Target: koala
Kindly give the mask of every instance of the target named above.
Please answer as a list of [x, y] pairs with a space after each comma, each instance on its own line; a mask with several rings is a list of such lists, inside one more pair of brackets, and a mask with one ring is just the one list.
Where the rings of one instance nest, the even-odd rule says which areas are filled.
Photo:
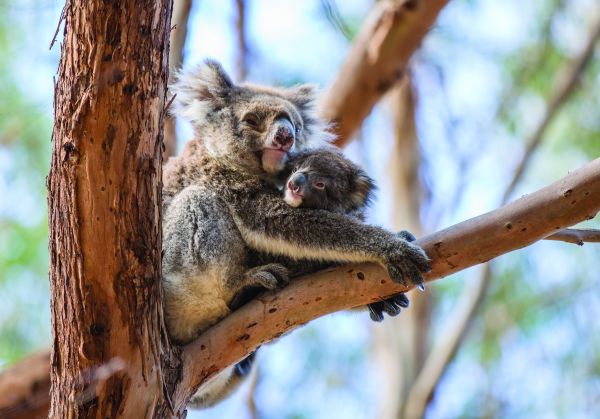
[[[246, 84], [235, 84], [218, 63], [209, 60], [197, 68], [179, 74], [172, 91], [176, 94], [175, 113], [193, 123], [195, 135], [182, 154], [167, 161], [163, 173], [163, 261], [164, 319], [173, 342], [186, 344], [230, 313], [233, 296], [248, 286], [274, 287], [287, 281], [289, 275], [285, 266], [273, 262], [260, 267], [251, 265], [249, 258], [251, 250], [295, 260], [316, 260], [326, 262], [376, 262], [386, 267], [392, 279], [399, 282], [422, 284], [422, 272], [429, 270], [429, 260], [421, 248], [383, 229], [365, 224], [355, 217], [320, 209], [292, 207], [284, 202], [276, 185], [277, 174], [284, 169], [291, 153], [314, 147], [331, 139], [326, 123], [317, 117], [314, 109], [315, 89], [306, 85], [283, 89]], [[200, 388], [191, 404], [201, 407], [210, 406], [226, 396], [247, 370], [248, 359], [224, 371]]]
[[[357, 165], [342, 155], [334, 146], [295, 153], [289, 160], [286, 168], [282, 173], [283, 200], [291, 207], [321, 209], [347, 215], [364, 221], [366, 208], [369, 206], [376, 187], [374, 181]], [[263, 265], [274, 261], [287, 267], [290, 277], [304, 275], [328, 268], [336, 264], [314, 261], [297, 261], [253, 252], [253, 265]], [[410, 302], [403, 292], [367, 306], [372, 320], [380, 322], [384, 319], [383, 313], [394, 316], [400, 313], [401, 308], [407, 308]], [[260, 289], [250, 289], [237, 295], [232, 305], [236, 307], [248, 301], [258, 293]], [[406, 231], [401, 231], [399, 237], [414, 242], [414, 236]]]

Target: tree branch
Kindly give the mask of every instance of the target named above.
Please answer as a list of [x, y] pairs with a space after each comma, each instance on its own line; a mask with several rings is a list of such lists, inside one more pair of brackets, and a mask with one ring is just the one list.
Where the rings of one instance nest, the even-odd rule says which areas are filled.
[[50, 404], [49, 392], [50, 388], [50, 376], [49, 372], [50, 362], [50, 351], [45, 351], [31, 354], [18, 363], [8, 368], [0, 374], [0, 418], [7, 419], [15, 419], [22, 418], [37, 419], [47, 418]]
[[236, 68], [237, 72], [237, 79], [241, 81], [245, 80], [247, 75], [247, 68], [248, 46], [246, 35], [247, 25], [246, 7], [245, 0], [236, 0], [236, 26], [237, 48]]
[[[183, 376], [171, 398], [174, 412], [182, 412], [189, 397], [199, 385], [227, 366], [241, 359], [261, 345], [276, 339], [311, 320], [333, 312], [364, 305], [408, 288], [391, 282], [386, 272], [379, 266], [371, 264], [343, 266], [293, 281], [289, 286], [275, 293], [267, 293], [238, 310], [183, 349]], [[557, 236], [580, 234], [590, 241], [598, 241], [600, 233], [596, 230], [575, 230], [562, 228], [593, 217], [600, 209], [600, 158], [590, 163], [551, 185], [492, 212], [463, 222], [421, 239], [417, 243], [425, 249], [432, 260], [432, 270], [427, 276], [428, 281], [441, 278], [545, 238], [553, 239]], [[10, 369], [0, 375], [0, 390], [12, 388]], [[0, 413], [15, 408], [7, 398], [0, 398]], [[38, 379], [26, 381], [34, 386]], [[23, 366], [30, 366], [29, 361], [23, 360]], [[48, 359], [47, 354], [40, 359]]]
[[[392, 282], [382, 267], [372, 264], [346, 265], [294, 281], [287, 287], [275, 293], [267, 293], [238, 310], [202, 335], [199, 339], [185, 347], [183, 353], [183, 378], [173, 398], [176, 409], [180, 409], [198, 386], [226, 367], [238, 361], [261, 345], [277, 338], [314, 319], [330, 313], [366, 304], [409, 288]], [[563, 228], [594, 217], [600, 209], [600, 158], [592, 162], [554, 183], [499, 209], [466, 221], [421, 239], [417, 243], [423, 247], [432, 260], [432, 270], [427, 276], [428, 281], [444, 277], [513, 250], [520, 249], [546, 237]]]
[[383, 95], [402, 75], [410, 57], [418, 47], [429, 29], [448, 0], [386, 0], [378, 3], [362, 28], [336, 78], [322, 99], [321, 108], [326, 119], [334, 123], [334, 131], [337, 136], [336, 145], [341, 146], [348, 142], [351, 136], [370, 112], [375, 104]]
[[517, 168], [512, 182], [507, 189], [507, 194], [512, 193], [520, 179], [533, 153], [543, 139], [543, 136], [550, 123], [563, 105], [573, 93], [577, 86], [583, 72], [589, 63], [599, 39], [600, 39], [600, 18], [592, 26], [587, 42], [581, 53], [568, 62], [560, 71], [556, 78], [553, 93], [547, 104], [546, 111], [527, 144], [524, 156]]
[[581, 246], [586, 242], [593, 242], [597, 243], [600, 242], [600, 229], [564, 229], [547, 237], [546, 240], [564, 241], [565, 242], [576, 244]]

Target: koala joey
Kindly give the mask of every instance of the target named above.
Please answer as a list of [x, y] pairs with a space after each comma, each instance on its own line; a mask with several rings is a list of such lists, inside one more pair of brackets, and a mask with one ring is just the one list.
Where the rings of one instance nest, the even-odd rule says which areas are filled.
[[[364, 221], [365, 211], [369, 205], [375, 188], [375, 182], [357, 165], [343, 156], [341, 152], [333, 147], [298, 152], [291, 156], [285, 169], [282, 173], [283, 199], [290, 207], [320, 209], [347, 215]], [[311, 261], [299, 261], [253, 252], [253, 264], [262, 265], [271, 262], [277, 262], [287, 267], [291, 277], [307, 274], [331, 267], [334, 263]], [[375, 321], [382, 321], [384, 312], [391, 316], [398, 315], [401, 309], [408, 307], [409, 301], [403, 292], [391, 297], [368, 305], [371, 319]], [[236, 296], [234, 306], [240, 305], [252, 298], [259, 291], [255, 289], [246, 291]], [[405, 230], [397, 235], [408, 241], [415, 241], [414, 236]]]
[[[277, 174], [283, 170], [291, 152], [315, 147], [329, 139], [326, 124], [317, 117], [314, 110], [315, 93], [313, 87], [304, 85], [285, 89], [279, 89], [247, 84], [235, 85], [217, 62], [207, 61], [200, 67], [180, 74], [174, 86], [176, 114], [191, 121], [196, 135], [180, 156], [170, 159], [165, 165], [163, 175], [163, 276], [165, 322], [171, 338], [178, 343], [187, 343], [231, 312], [230, 303], [240, 290], [253, 285], [272, 287], [289, 279], [286, 268], [276, 263], [258, 267], [249, 264], [250, 250], [297, 260], [376, 262], [386, 267], [392, 279], [399, 282], [423, 283], [421, 272], [429, 270], [429, 260], [421, 248], [383, 229], [365, 224], [355, 217], [321, 209], [293, 207], [284, 202], [275, 184]], [[202, 387], [194, 401], [197, 406], [210, 406], [226, 396], [233, 386], [231, 379], [243, 374], [243, 368], [231, 367]]]

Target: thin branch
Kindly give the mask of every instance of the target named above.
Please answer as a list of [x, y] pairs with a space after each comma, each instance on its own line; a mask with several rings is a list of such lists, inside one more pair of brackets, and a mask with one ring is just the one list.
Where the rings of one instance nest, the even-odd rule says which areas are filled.
[[62, 23], [66, 17], [66, 10], [67, 4], [65, 4], [62, 9], [56, 29], [50, 44], [49, 49], [50, 50], [51, 50], [56, 41], [60, 28]]
[[261, 373], [260, 369], [260, 365], [256, 365], [252, 372], [250, 379], [250, 384], [247, 395], [246, 402], [248, 413], [251, 419], [259, 419], [259, 414], [258, 409], [256, 403], [256, 392]]
[[545, 239], [546, 240], [564, 241], [565, 242], [576, 244], [581, 246], [586, 242], [596, 243], [600, 242], [600, 229], [565, 229], [553, 234]]
[[448, 0], [385, 0], [378, 2], [357, 36], [349, 53], [336, 78], [321, 100], [321, 109], [326, 119], [333, 122], [338, 146], [345, 145], [377, 102], [389, 90], [402, 75], [412, 54], [418, 47], [429, 29]]
[[[384, 419], [394, 419], [400, 417], [413, 382], [422, 366], [429, 349], [428, 339], [431, 322], [432, 293], [413, 293], [411, 300], [411, 308], [399, 316], [385, 320], [374, 336], [375, 361], [381, 370], [386, 371], [385, 381], [380, 387], [377, 417]], [[407, 229], [418, 237], [423, 236], [420, 216], [421, 208], [427, 205], [427, 197], [419, 175], [422, 162], [422, 157], [416, 125], [415, 112], [419, 98], [410, 73], [409, 71], [387, 95], [386, 99], [392, 120], [394, 143], [390, 153], [388, 176], [390, 187], [388, 191], [392, 202], [390, 224], [393, 231]]]
[[[446, 322], [450, 325], [444, 337], [435, 344], [419, 376], [415, 382], [407, 403], [406, 418], [417, 418], [423, 415], [428, 402], [431, 398], [436, 386], [447, 367], [454, 357], [479, 306], [483, 300], [491, 279], [491, 272], [490, 268], [485, 268], [475, 286], [469, 288], [465, 291], [466, 295], [460, 301], [452, 318]], [[532, 135], [526, 142], [527, 146], [511, 180], [502, 197], [502, 205], [507, 202], [521, 180], [530, 161], [532, 156], [541, 143], [547, 128], [562, 106], [574, 92], [581, 75], [592, 57], [594, 49], [600, 37], [600, 19], [593, 26], [587, 43], [581, 54], [567, 63], [559, 73], [554, 91], [548, 102], [546, 111]], [[584, 238], [594, 239], [593, 233], [587, 234], [582, 234], [577, 230], [566, 230], [554, 234], [547, 239], [566, 241], [578, 244], [583, 244]]]
[[556, 80], [554, 92], [547, 105], [546, 111], [541, 121], [534, 131], [530, 139], [527, 144], [524, 156], [515, 171], [513, 180], [507, 189], [503, 199], [508, 199], [508, 195], [512, 194], [534, 152], [542, 140], [544, 134], [548, 126], [562, 106], [572, 94], [577, 86], [583, 72], [593, 55], [593, 53], [600, 37], [600, 18], [593, 25], [586, 45], [582, 52], [572, 60], [560, 71]]
[[345, 37], [347, 41], [352, 39], [352, 32], [342, 17], [340, 13], [335, 0], [321, 0], [321, 7], [327, 19], [334, 28]]
[[237, 77], [239, 81], [245, 80], [247, 76], [247, 66], [248, 46], [246, 36], [246, 5], [244, 0], [236, 0], [236, 8], [237, 12], [236, 19], [237, 47], [238, 45], [237, 56]]
[[[372, 263], [342, 266], [293, 281], [289, 286], [274, 293], [265, 294], [236, 311], [183, 349], [183, 377], [173, 397], [176, 410], [181, 409], [199, 385], [229, 365], [237, 362], [260, 345], [275, 339], [314, 319], [333, 312], [363, 305], [409, 288], [392, 282], [383, 268]], [[444, 277], [474, 265], [482, 263], [507, 252], [525, 247], [564, 228], [595, 216], [600, 210], [600, 159], [597, 159], [562, 179], [534, 193], [527, 195], [504, 207], [461, 223], [421, 239], [417, 243], [423, 247], [432, 260], [432, 270], [427, 276], [428, 281]]]
[[[169, 66], [169, 81], [173, 73], [182, 66], [183, 60], [183, 51], [187, 35], [187, 25], [192, 4], [192, 0], [173, 0], [172, 24], [173, 28], [170, 33]], [[176, 154], [177, 146], [176, 118], [168, 114], [165, 119], [164, 128], [164, 143], [165, 147], [163, 155], [164, 160]], [[172, 97], [165, 108], [166, 110], [175, 97]]]

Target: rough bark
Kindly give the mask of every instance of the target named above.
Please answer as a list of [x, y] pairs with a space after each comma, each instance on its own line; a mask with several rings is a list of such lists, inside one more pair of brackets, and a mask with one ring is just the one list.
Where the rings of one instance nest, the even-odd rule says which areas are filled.
[[378, 2], [357, 36], [347, 57], [331, 86], [325, 93], [320, 106], [325, 117], [334, 123], [334, 131], [337, 136], [336, 145], [341, 146], [347, 143], [378, 100], [400, 79], [412, 54], [420, 45], [427, 32], [448, 0], [383, 0]]
[[162, 128], [166, 91], [171, 0], [115, 2], [68, 0], [64, 9], [65, 31], [55, 92], [55, 120], [50, 173], [48, 179], [50, 278], [53, 343], [51, 361], [51, 418], [92, 417], [156, 417], [170, 410], [164, 390], [169, 387], [170, 375], [160, 362], [172, 357], [162, 323], [160, 270], [161, 266], [161, 229], [160, 225]]
[[[193, 389], [227, 366], [239, 360], [263, 343], [273, 340], [313, 319], [336, 311], [364, 305], [409, 288], [392, 282], [383, 268], [372, 264], [359, 264], [339, 267], [297, 280], [278, 292], [265, 294], [240, 309], [206, 332], [196, 341], [184, 348], [183, 358], [185, 374], [174, 398], [174, 403], [185, 403], [187, 390]], [[600, 210], [600, 159], [597, 159], [560, 180], [540, 190], [499, 209], [463, 222], [423, 238], [417, 241], [432, 259], [432, 271], [426, 276], [427, 280], [438, 279], [489, 260], [502, 254], [525, 247], [566, 227], [594, 217]]]

